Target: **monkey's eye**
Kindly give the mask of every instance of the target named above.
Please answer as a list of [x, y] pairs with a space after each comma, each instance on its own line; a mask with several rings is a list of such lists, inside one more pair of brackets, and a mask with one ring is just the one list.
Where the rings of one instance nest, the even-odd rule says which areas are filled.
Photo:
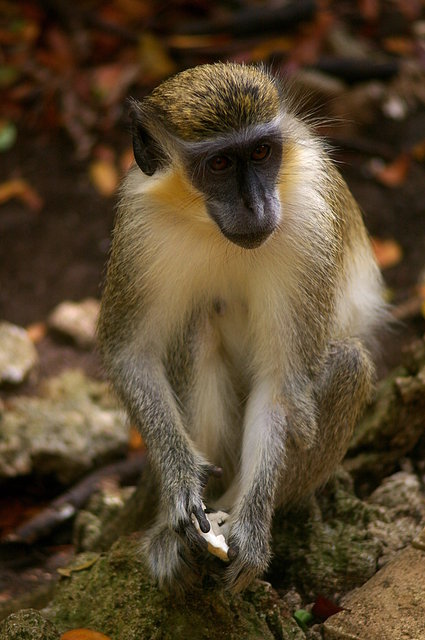
[[218, 172], [223, 171], [229, 168], [232, 164], [230, 159], [226, 156], [217, 155], [208, 161], [208, 165], [211, 170]]
[[266, 144], [260, 144], [255, 148], [251, 154], [251, 159], [254, 161], [262, 161], [268, 158], [270, 154], [271, 150], [271, 149], [270, 145]]

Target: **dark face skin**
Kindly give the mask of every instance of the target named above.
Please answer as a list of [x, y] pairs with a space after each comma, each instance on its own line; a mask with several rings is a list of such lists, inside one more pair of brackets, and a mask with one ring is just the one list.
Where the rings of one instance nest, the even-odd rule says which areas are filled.
[[[277, 183], [282, 157], [282, 134], [278, 123], [268, 123], [239, 131], [235, 131], [215, 139], [197, 142], [189, 142], [174, 139], [181, 152], [190, 181], [204, 194], [208, 213], [228, 240], [245, 249], [252, 249], [258, 247], [271, 235], [278, 225], [280, 218], [280, 203], [277, 191]], [[145, 174], [152, 175], [167, 164], [167, 158], [159, 142], [152, 137], [141, 121], [136, 117], [133, 122], [133, 145], [136, 162]]]
[[216, 223], [225, 237], [232, 242], [246, 249], [252, 249], [258, 247], [271, 235], [278, 225], [280, 217], [280, 202], [277, 193], [277, 181], [282, 159], [282, 143], [281, 134], [278, 128], [264, 127], [262, 134], [257, 126], [252, 132], [231, 135], [227, 142], [223, 137], [219, 140], [197, 143], [189, 146], [185, 152], [187, 172], [193, 184], [205, 195], [208, 214]]

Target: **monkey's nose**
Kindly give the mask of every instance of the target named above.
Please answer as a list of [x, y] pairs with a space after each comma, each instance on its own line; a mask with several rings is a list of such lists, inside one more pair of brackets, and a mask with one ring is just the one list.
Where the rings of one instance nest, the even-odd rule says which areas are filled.
[[243, 206], [248, 213], [250, 218], [254, 218], [260, 222], [264, 217], [264, 206], [262, 202], [254, 202], [249, 199], [243, 198], [242, 200]]

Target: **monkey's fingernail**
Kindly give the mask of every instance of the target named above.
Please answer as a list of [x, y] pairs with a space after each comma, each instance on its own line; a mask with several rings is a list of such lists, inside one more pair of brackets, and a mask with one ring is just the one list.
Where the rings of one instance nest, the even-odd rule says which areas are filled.
[[239, 550], [237, 547], [233, 546], [229, 547], [227, 554], [229, 559], [230, 560], [234, 560], [237, 556], [239, 552]]
[[207, 533], [209, 532], [211, 527], [210, 523], [205, 514], [202, 508], [203, 507], [194, 507], [192, 511], [192, 512], [195, 516], [199, 524], [200, 529], [203, 533]]

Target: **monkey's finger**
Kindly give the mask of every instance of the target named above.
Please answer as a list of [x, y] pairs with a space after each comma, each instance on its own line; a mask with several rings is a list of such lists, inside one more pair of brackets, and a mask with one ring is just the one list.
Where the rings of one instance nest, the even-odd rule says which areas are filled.
[[201, 484], [204, 489], [207, 484], [210, 476], [217, 478], [222, 477], [223, 473], [223, 468], [213, 465], [208, 465], [203, 468], [202, 475], [200, 479], [201, 480]]
[[204, 508], [204, 513], [208, 515], [209, 514], [217, 513], [217, 510], [211, 507], [206, 506], [205, 510]]
[[186, 540], [188, 545], [191, 550], [205, 553], [208, 548], [208, 543], [193, 526], [188, 526], [185, 530], [185, 534]]
[[196, 518], [199, 524], [200, 529], [204, 533], [208, 533], [210, 530], [211, 526], [209, 521], [205, 514], [204, 510], [203, 510], [202, 506], [194, 506], [192, 510], [192, 513]]
[[227, 554], [230, 561], [232, 561], [237, 557], [239, 553], [239, 549], [237, 546], [233, 545], [234, 546], [229, 546], [229, 548]]
[[223, 470], [221, 467], [213, 465], [210, 465], [207, 469], [208, 474], [213, 476], [217, 478], [221, 478], [223, 474]]

